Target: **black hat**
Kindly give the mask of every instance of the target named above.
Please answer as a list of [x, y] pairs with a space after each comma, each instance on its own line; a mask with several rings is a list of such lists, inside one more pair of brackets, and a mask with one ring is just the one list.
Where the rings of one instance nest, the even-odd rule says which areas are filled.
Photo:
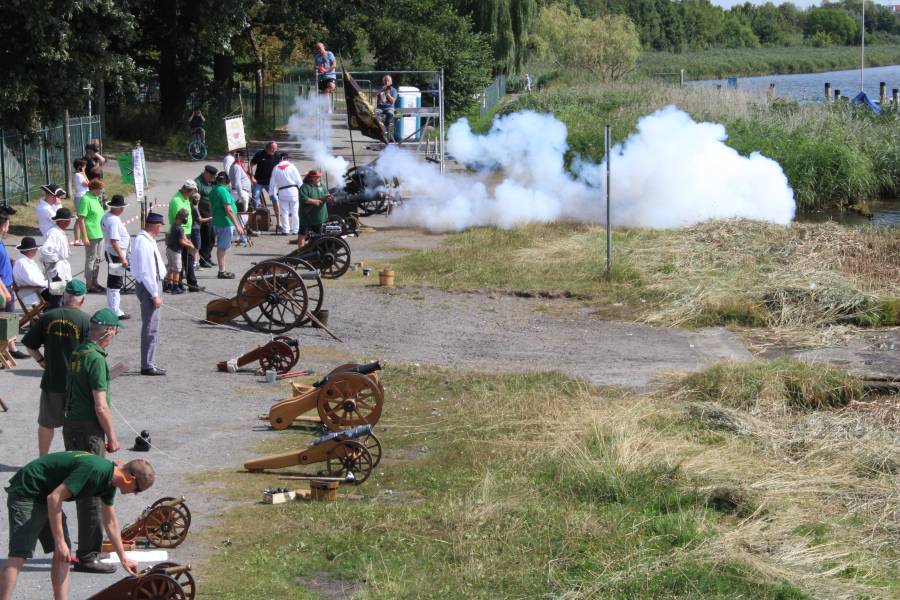
[[29, 236], [23, 237], [21, 243], [15, 248], [23, 253], [32, 250], [36, 250], [38, 247], [34, 238]]
[[216, 178], [215, 178], [217, 182], [221, 181], [226, 182], [230, 182], [230, 179], [228, 175], [225, 171], [222, 171], [217, 173]]
[[99, 148], [97, 144], [91, 143], [90, 143], [85, 146], [86, 151], [89, 150], [96, 151], [94, 152], [99, 152]]
[[124, 197], [120, 194], [115, 194], [107, 204], [107, 208], [121, 208], [127, 206]]
[[204, 171], [212, 175], [217, 175], [218, 171], [216, 167], [212, 165], [207, 165], [204, 167]]
[[135, 442], [132, 451], [139, 451], [144, 452], [149, 451], [152, 444], [150, 433], [146, 430], [142, 430], [139, 436], [135, 438]]
[[146, 224], [164, 224], [164, 220], [163, 216], [157, 213], [151, 212], [147, 214], [145, 221]]
[[48, 184], [40, 186], [40, 187], [45, 193], [59, 197], [66, 197], [67, 195], [66, 191], [57, 185], [48, 183]]
[[66, 207], [62, 207], [57, 210], [55, 215], [52, 220], [57, 221], [67, 220], [71, 220], [73, 217], [72, 213], [70, 209]]

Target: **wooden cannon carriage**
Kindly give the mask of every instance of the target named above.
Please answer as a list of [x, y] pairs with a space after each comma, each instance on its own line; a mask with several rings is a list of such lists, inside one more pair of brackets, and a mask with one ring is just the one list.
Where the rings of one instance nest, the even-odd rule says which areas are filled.
[[122, 529], [121, 536], [124, 543], [143, 541], [150, 545], [160, 548], [175, 548], [185, 540], [191, 523], [191, 513], [185, 502], [184, 496], [179, 498], [169, 497], [160, 498], [144, 510], [137, 520]]
[[90, 600], [194, 600], [196, 595], [196, 583], [191, 573], [191, 565], [181, 565], [171, 562], [163, 562], [141, 571], [137, 576], [129, 576], [113, 584], [88, 598]]
[[[384, 397], [384, 388], [376, 372], [382, 368], [378, 361], [364, 365], [346, 364], [336, 368], [319, 381], [312, 384], [293, 383], [294, 397], [273, 404], [268, 414], [260, 416], [260, 420], [269, 421], [273, 429], [283, 430], [297, 421], [311, 422], [333, 431], [366, 425], [373, 426], [380, 420]], [[318, 416], [305, 415], [315, 410]]]
[[239, 357], [226, 361], [222, 361], [217, 364], [218, 370], [224, 372], [232, 372], [255, 361], [259, 361], [259, 368], [263, 371], [274, 370], [279, 374], [287, 373], [296, 365], [299, 359], [299, 345], [298, 340], [283, 336], [277, 336], [271, 341], [250, 351]]
[[363, 425], [352, 429], [333, 432], [318, 438], [308, 447], [302, 450], [272, 455], [244, 462], [244, 468], [251, 472], [261, 472], [267, 470], [284, 468], [299, 465], [308, 465], [316, 463], [325, 463], [325, 472], [331, 477], [341, 477], [355, 484], [361, 484], [368, 478], [381, 460], [382, 448], [379, 441], [372, 431], [372, 425]]
[[326, 233], [310, 237], [306, 246], [276, 260], [292, 265], [297, 261], [318, 269], [322, 277], [329, 279], [337, 279], [346, 273], [351, 263], [351, 252], [349, 244], [339, 236]]
[[288, 260], [284, 258], [260, 262], [249, 269], [240, 280], [235, 298], [213, 300], [207, 304], [206, 319], [214, 323], [224, 323], [242, 316], [247, 323], [261, 332], [277, 334], [286, 332], [293, 328], [308, 324], [321, 308], [324, 298], [324, 289], [320, 273], [307, 262], [294, 256]]

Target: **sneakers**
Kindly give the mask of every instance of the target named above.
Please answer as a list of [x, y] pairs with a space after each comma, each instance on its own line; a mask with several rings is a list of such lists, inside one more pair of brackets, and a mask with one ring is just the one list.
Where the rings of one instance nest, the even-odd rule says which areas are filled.
[[198, 270], [202, 268], [199, 261], [195, 261], [193, 264], [193, 268], [196, 270]]
[[21, 360], [27, 359], [31, 357], [28, 353], [21, 351], [17, 349], [9, 352], [12, 357], [16, 359]]
[[183, 294], [185, 293], [185, 289], [179, 286], [173, 286], [170, 291], [171, 294], [176, 295]]
[[190, 292], [200, 292], [205, 291], [206, 287], [200, 286], [196, 284], [189, 284], [186, 289]]
[[121, 320], [126, 320], [131, 319], [131, 315], [127, 313], [123, 313], [123, 314], [118, 315], [118, 319]]
[[232, 273], [225, 271], [219, 271], [217, 277], [220, 279], [234, 279], [235, 275]]

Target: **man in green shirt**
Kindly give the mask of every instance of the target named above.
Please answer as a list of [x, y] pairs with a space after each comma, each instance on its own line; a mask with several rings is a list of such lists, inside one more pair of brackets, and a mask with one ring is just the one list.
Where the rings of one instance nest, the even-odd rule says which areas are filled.
[[101, 221], [105, 213], [101, 200], [104, 187], [103, 179], [94, 179], [89, 184], [89, 191], [83, 195], [78, 207], [76, 228], [80, 229], [85, 237], [85, 264], [84, 273], [88, 291], [92, 293], [105, 293], [105, 288], [101, 287], [97, 281], [102, 250], [103, 235]]
[[[86, 291], [86, 285], [81, 280], [71, 280], [66, 286], [63, 296], [63, 306], [44, 312], [23, 337], [22, 342], [40, 367], [44, 369], [40, 385], [41, 391], [38, 419], [38, 443], [40, 457], [48, 454], [54, 435], [54, 430], [63, 426], [65, 409], [69, 359], [74, 349], [89, 337], [90, 318], [80, 309], [84, 302]], [[38, 351], [43, 346], [43, 355]]]
[[[206, 165], [201, 173], [194, 181], [197, 186], [197, 191], [201, 196], [198, 207], [201, 217], [206, 218], [211, 216], [211, 210], [209, 197], [213, 189], [216, 175], [218, 171], [214, 165]], [[200, 263], [205, 269], [216, 265], [212, 261], [211, 251], [215, 243], [215, 231], [211, 221], [201, 224], [201, 245], [200, 250], [201, 258]]]
[[236, 229], [239, 236], [243, 236], [244, 232], [237, 215], [238, 211], [236, 204], [228, 188], [229, 176], [223, 171], [216, 176], [216, 184], [210, 195], [210, 201], [212, 216], [212, 223], [215, 229], [219, 279], [233, 279], [235, 275], [225, 270], [225, 256], [232, 243], [232, 226]]
[[[176, 217], [181, 210], [186, 210], [187, 218], [183, 225], [184, 233], [189, 239], [192, 226], [192, 206], [190, 202], [190, 195], [198, 190], [197, 183], [193, 180], [186, 180], [179, 191], [172, 198], [169, 203], [168, 218], [168, 223], [175, 223]], [[204, 289], [199, 285], [195, 275], [193, 253], [189, 248], [183, 247], [181, 251], [182, 259], [182, 281], [187, 281], [188, 291], [198, 292]]]
[[[91, 452], [102, 457], [106, 451], [113, 453], [120, 449], [113, 427], [110, 409], [109, 370], [106, 359], [106, 349], [118, 332], [119, 319], [112, 310], [105, 308], [97, 311], [92, 317], [88, 339], [73, 351], [69, 363], [69, 375], [63, 435], [66, 450], [73, 451], [77, 450]], [[99, 573], [112, 572], [108, 565], [99, 562], [102, 540], [99, 501], [91, 496], [76, 501], [79, 528], [76, 570]]]
[[298, 236], [298, 247], [302, 249], [311, 233], [321, 234], [323, 224], [328, 220], [328, 213], [327, 202], [333, 199], [326, 186], [321, 183], [321, 175], [319, 171], [312, 170], [305, 173], [303, 183], [299, 189], [299, 214], [300, 226]]
[[18, 575], [27, 559], [31, 558], [39, 540], [45, 553], [53, 552], [51, 579], [54, 600], [66, 600], [68, 595], [68, 579], [69, 565], [72, 559], [65, 515], [62, 510], [62, 502], [90, 498], [100, 498], [103, 506], [103, 525], [116, 553], [124, 567], [131, 574], [137, 574], [138, 564], [126, 556], [121, 537], [120, 528], [113, 506], [116, 492], [136, 494], [151, 488], [155, 481], [155, 471], [148, 462], [140, 459], [129, 462], [120, 467], [110, 461], [87, 452], [61, 452], [46, 455], [27, 464], [12, 477], [6, 490], [10, 529], [8, 557], [0, 578], [0, 600], [11, 600]]

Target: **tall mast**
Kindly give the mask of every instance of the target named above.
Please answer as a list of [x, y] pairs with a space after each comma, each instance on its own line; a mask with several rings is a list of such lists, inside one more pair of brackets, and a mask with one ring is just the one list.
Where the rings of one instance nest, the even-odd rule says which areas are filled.
[[864, 91], [864, 73], [865, 51], [865, 10], [866, 0], [863, 0], [862, 5], [862, 17], [861, 40], [861, 58], [860, 81], [860, 92]]

